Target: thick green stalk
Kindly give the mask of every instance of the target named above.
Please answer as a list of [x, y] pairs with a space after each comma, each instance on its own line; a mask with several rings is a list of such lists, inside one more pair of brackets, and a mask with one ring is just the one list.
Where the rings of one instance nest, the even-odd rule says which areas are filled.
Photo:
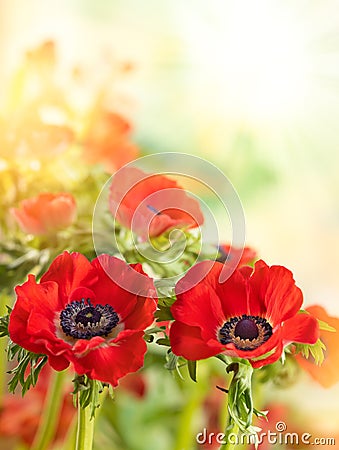
[[237, 445], [237, 438], [239, 429], [237, 424], [235, 422], [229, 414], [229, 416], [228, 421], [225, 432], [225, 436], [223, 440], [224, 443], [221, 445], [220, 450], [233, 450]]
[[76, 441], [76, 445], [75, 450], [92, 450], [93, 445], [94, 427], [95, 421], [93, 416], [91, 419], [91, 411], [90, 407], [83, 408], [80, 406], [80, 402], [78, 399], [78, 420]]
[[63, 395], [62, 391], [65, 372], [53, 372], [45, 402], [40, 424], [32, 446], [31, 450], [43, 450], [47, 449], [54, 436], [63, 400]]

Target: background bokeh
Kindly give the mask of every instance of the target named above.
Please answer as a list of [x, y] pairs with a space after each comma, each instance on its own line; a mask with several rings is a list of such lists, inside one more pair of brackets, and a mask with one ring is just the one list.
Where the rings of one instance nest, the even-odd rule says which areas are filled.
[[[56, 41], [61, 69], [80, 63], [99, 81], [111, 59], [130, 62], [132, 69], [128, 76], [116, 81], [115, 107], [130, 118], [134, 124], [134, 141], [147, 153], [175, 151], [198, 155], [214, 163], [227, 175], [239, 194], [246, 216], [247, 244], [252, 245], [266, 262], [285, 265], [293, 271], [297, 284], [303, 289], [306, 304], [320, 303], [333, 315], [339, 315], [339, 274], [338, 265], [339, 243], [339, 20], [337, 0], [282, 1], [170, 0], [59, 0], [0, 0], [0, 79], [2, 87], [6, 84], [25, 51], [48, 39]], [[122, 411], [117, 430], [126, 427], [128, 422], [144, 437], [128, 442], [129, 449], [172, 448], [171, 432], [159, 425], [184, 407], [169, 375], [167, 381], [155, 371], [148, 375], [150, 395], [145, 402], [121, 401]], [[297, 406], [305, 432], [311, 426], [332, 434], [339, 429], [338, 385], [326, 391], [305, 376], [290, 391], [274, 389], [274, 400]]]

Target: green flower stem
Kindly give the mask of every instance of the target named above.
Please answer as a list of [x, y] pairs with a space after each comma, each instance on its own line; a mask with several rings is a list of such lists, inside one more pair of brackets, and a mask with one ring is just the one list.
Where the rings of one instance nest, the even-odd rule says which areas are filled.
[[76, 441], [76, 445], [75, 450], [92, 450], [93, 445], [94, 427], [95, 421], [93, 416], [91, 419], [91, 411], [90, 407], [83, 408], [80, 406], [79, 395], [78, 393], [78, 420]]
[[195, 440], [193, 428], [194, 428], [194, 420], [208, 392], [210, 387], [209, 380], [207, 379], [208, 373], [203, 364], [200, 364], [199, 369], [199, 382], [195, 383], [189, 380], [186, 385], [186, 394], [187, 396], [185, 404], [181, 412], [179, 420], [179, 424], [174, 445], [174, 450], [180, 450], [193, 447]]
[[58, 421], [59, 415], [63, 401], [63, 397], [62, 393], [65, 371], [61, 372], [53, 372], [47, 396], [45, 402], [40, 424], [32, 446], [32, 450], [43, 450], [47, 449], [54, 436]]
[[236, 437], [235, 437], [238, 433], [239, 429], [237, 424], [234, 421], [230, 415], [229, 414], [228, 420], [227, 427], [226, 425], [225, 436], [223, 440], [225, 442], [221, 445], [220, 450], [232, 450], [237, 446], [236, 441]]

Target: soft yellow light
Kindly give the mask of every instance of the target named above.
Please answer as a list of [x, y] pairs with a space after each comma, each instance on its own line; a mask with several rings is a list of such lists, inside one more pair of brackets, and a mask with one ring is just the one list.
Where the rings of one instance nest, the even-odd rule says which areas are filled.
[[9, 166], [7, 161], [3, 159], [0, 159], [0, 172], [7, 170]]
[[[201, 29], [201, 23], [195, 23], [196, 28], [191, 35], [190, 44], [194, 49], [194, 59], [201, 72], [200, 80], [204, 79], [204, 92], [210, 94], [214, 107], [225, 115], [230, 114], [233, 120], [256, 122], [276, 120], [283, 120], [292, 116], [303, 108], [304, 101], [310, 93], [310, 74], [312, 70], [311, 59], [307, 48], [305, 24], [292, 13], [283, 2], [237, 0], [236, 2], [220, 2], [218, 11], [220, 16], [208, 25], [208, 29]], [[199, 30], [199, 40], [195, 40]]]

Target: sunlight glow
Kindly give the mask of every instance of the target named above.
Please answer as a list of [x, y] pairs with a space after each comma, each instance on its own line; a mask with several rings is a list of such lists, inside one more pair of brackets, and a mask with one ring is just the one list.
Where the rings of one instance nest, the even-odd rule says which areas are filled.
[[200, 39], [190, 43], [195, 47], [195, 61], [207, 81], [212, 81], [213, 86], [206, 86], [207, 89], [219, 90], [215, 96], [220, 106], [232, 111], [233, 118], [252, 121], [270, 120], [283, 120], [301, 109], [304, 101], [310, 93], [310, 74], [312, 70], [311, 58], [305, 38], [305, 24], [290, 15], [283, 3], [278, 9], [277, 4], [264, 1], [253, 2], [241, 0], [230, 4], [219, 5], [221, 15], [213, 25], [213, 33], [210, 29], [205, 33], [200, 33]]

